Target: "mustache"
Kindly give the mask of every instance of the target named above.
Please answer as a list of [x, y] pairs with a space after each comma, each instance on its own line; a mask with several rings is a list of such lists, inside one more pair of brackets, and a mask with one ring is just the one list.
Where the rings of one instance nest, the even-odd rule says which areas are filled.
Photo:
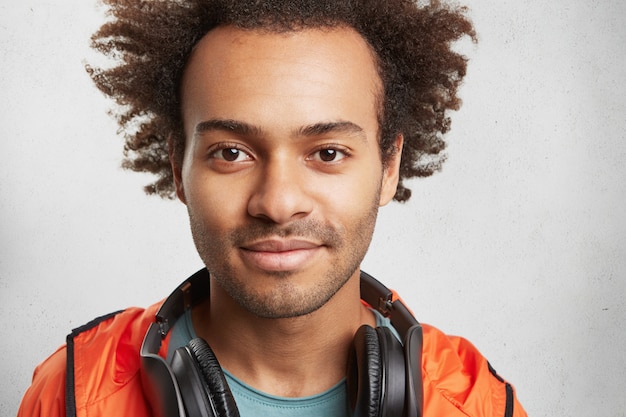
[[318, 242], [328, 246], [338, 247], [342, 244], [341, 233], [335, 227], [330, 224], [311, 219], [305, 219], [301, 220], [297, 220], [285, 226], [279, 225], [269, 222], [252, 222], [244, 226], [241, 226], [231, 231], [229, 238], [233, 245], [239, 247], [260, 240], [275, 238], [297, 238], [310, 240]]

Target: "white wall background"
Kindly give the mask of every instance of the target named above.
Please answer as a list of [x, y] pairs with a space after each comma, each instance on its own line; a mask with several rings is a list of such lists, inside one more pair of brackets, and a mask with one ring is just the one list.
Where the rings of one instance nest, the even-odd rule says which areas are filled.
[[[421, 320], [474, 341], [501, 374], [512, 381], [531, 416], [626, 416], [626, 385], [626, 223], [624, 207], [626, 200], [626, 26], [626, 1], [467, 0], [480, 38], [479, 46], [464, 45], [471, 58], [470, 71], [462, 91], [465, 105], [454, 117], [447, 166], [433, 178], [412, 182], [414, 193], [411, 203], [383, 208], [374, 244], [363, 267], [402, 293]], [[68, 331], [102, 314], [131, 305], [147, 305], [166, 295], [180, 280], [201, 266], [187, 229], [186, 212], [181, 204], [145, 197], [140, 188], [147, 178], [118, 169], [122, 146], [113, 121], [104, 113], [109, 104], [91, 85], [82, 65], [89, 56], [88, 37], [102, 21], [102, 13], [93, 0], [1, 0], [0, 11], [0, 295], [2, 377], [0, 381], [0, 415], [14, 415], [35, 365], [62, 343]]]

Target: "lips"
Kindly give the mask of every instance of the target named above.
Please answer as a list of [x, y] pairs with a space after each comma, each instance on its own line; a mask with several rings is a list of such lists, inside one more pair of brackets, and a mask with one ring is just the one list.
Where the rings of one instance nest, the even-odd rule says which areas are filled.
[[278, 239], [271, 239], [251, 243], [241, 246], [241, 252], [245, 262], [251, 265], [253, 268], [271, 272], [280, 272], [295, 271], [304, 267], [322, 250], [324, 246], [318, 243], [305, 240], [295, 239], [282, 240]]
[[287, 240], [266, 240], [244, 245], [243, 248], [251, 251], [268, 252], [284, 252], [296, 250], [302, 250], [313, 249], [321, 246], [320, 244], [304, 240], [294, 239]]

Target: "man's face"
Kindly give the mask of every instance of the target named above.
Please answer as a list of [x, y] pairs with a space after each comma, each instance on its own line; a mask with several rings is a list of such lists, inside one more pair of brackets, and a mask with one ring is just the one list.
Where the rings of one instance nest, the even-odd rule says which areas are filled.
[[174, 167], [178, 196], [188, 207], [193, 237], [200, 255], [216, 281], [232, 298], [249, 311], [262, 317], [292, 317], [310, 313], [324, 305], [350, 278], [355, 276], [370, 243], [379, 206], [390, 201], [396, 190], [398, 155], [385, 171], [381, 162], [378, 140], [377, 105], [381, 86], [373, 58], [364, 40], [351, 29], [309, 30], [281, 34], [222, 27], [210, 32], [199, 42], [188, 63], [182, 82], [182, 111], [187, 142], [182, 167]]

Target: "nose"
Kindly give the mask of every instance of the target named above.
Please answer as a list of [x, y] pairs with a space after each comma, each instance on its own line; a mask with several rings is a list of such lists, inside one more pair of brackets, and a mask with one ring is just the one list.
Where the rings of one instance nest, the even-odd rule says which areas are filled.
[[248, 212], [251, 216], [269, 221], [278, 224], [285, 224], [297, 219], [305, 217], [312, 211], [313, 204], [311, 191], [307, 186], [306, 174], [303, 167], [296, 161], [292, 162], [283, 158], [267, 161], [260, 169], [256, 186], [251, 195], [248, 204]]

